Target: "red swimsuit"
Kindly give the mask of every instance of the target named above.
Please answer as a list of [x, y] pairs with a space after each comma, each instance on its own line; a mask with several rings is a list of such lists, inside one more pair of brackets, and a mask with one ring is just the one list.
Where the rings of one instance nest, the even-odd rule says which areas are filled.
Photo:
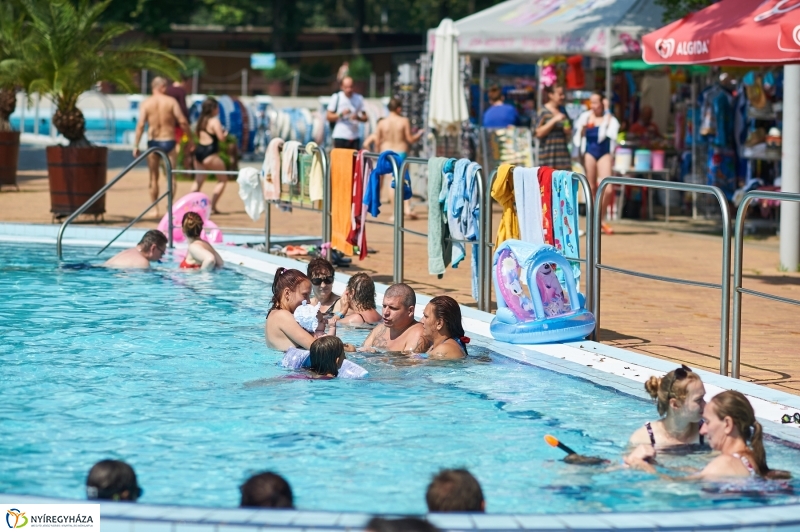
[[186, 258], [184, 258], [179, 267], [183, 269], [197, 269], [201, 268], [201, 265], [197, 264], [190, 264], [186, 262]]

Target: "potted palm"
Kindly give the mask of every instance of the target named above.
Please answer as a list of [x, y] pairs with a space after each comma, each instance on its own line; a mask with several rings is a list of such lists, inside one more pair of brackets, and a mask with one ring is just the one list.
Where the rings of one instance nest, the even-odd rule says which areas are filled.
[[[30, 93], [36, 92], [51, 97], [56, 109], [52, 119], [53, 127], [70, 142], [68, 146], [51, 146], [47, 148], [48, 175], [51, 194], [51, 212], [56, 216], [70, 215], [106, 183], [107, 147], [92, 146], [85, 137], [85, 119], [77, 104], [79, 96], [102, 82], [111, 82], [124, 91], [135, 91], [132, 72], [148, 69], [176, 79], [182, 64], [176, 57], [148, 43], [118, 43], [118, 38], [132, 29], [129, 25], [118, 23], [100, 23], [100, 17], [112, 0], [96, 2], [85, 0], [20, 0], [31, 29], [18, 58], [11, 61], [9, 69]], [[105, 212], [105, 198], [101, 198], [86, 213], [98, 215]]]
[[0, 185], [16, 185], [16, 178], [20, 141], [20, 132], [12, 130], [10, 118], [16, 107], [16, 81], [5, 68], [14, 58], [19, 56], [21, 50], [20, 46], [24, 38], [27, 27], [19, 7], [12, 2], [8, 1], [0, 5]]

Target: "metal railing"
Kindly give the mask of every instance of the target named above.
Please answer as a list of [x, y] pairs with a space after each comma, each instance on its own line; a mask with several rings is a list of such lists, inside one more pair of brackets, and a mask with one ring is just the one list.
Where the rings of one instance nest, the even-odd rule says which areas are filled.
[[760, 199], [800, 202], [800, 194], [794, 193], [759, 191], [746, 192], [739, 206], [735, 224], [733, 291], [731, 365], [731, 377], [740, 378], [741, 328], [741, 319], [742, 293], [765, 299], [793, 305], [800, 305], [800, 301], [793, 299], [785, 298], [762, 292], [743, 288], [742, 283], [744, 223], [749, 205], [753, 200]]
[[[727, 199], [719, 188], [706, 185], [641, 180], [633, 178], [607, 177], [601, 181], [595, 196], [595, 203], [601, 207], [596, 209], [592, 221], [592, 230], [594, 243], [592, 309], [596, 322], [594, 339], [598, 341], [598, 332], [600, 328], [600, 306], [601, 270], [605, 270], [647, 279], [721, 290], [720, 361], [720, 375], [728, 375], [728, 355], [730, 295], [730, 213]], [[722, 214], [722, 271], [720, 284], [702, 282], [656, 275], [609, 266], [601, 263], [601, 244], [602, 196], [606, 187], [613, 185], [635, 186], [643, 188], [655, 188], [687, 192], [703, 193], [715, 196], [719, 203]]]
[[[62, 261], [62, 239], [67, 226], [78, 216], [82, 214], [98, 200], [131, 170], [151, 154], [159, 156], [165, 165], [167, 178], [167, 191], [150, 204], [146, 209], [115, 236], [98, 254], [106, 249], [134, 224], [140, 220], [147, 212], [158, 204], [163, 198], [167, 197], [168, 226], [173, 227], [172, 213], [173, 195], [171, 174], [172, 176], [172, 169], [170, 161], [166, 153], [157, 148], [150, 148], [138, 156], [115, 177], [75, 211], [63, 222], [58, 232], [56, 245], [58, 259]], [[173, 248], [172, 231], [168, 231], [168, 247]]]

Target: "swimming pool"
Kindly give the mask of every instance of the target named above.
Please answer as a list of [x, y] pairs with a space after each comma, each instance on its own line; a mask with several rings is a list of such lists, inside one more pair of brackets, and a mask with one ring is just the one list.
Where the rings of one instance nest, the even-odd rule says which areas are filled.
[[[286, 379], [278, 357], [263, 345], [263, 320], [270, 293], [264, 279], [227, 270], [211, 275], [179, 272], [171, 262], [151, 273], [59, 268], [52, 246], [0, 244], [1, 329], [4, 392], [0, 415], [0, 492], [83, 499], [85, 474], [94, 462], [110, 456], [132, 463], [145, 490], [142, 502], [231, 507], [238, 503], [238, 485], [253, 472], [270, 469], [285, 475], [293, 487], [298, 508], [340, 511], [421, 513], [425, 510], [423, 494], [431, 475], [441, 467], [466, 466], [482, 483], [489, 513], [609, 512], [741, 507], [798, 502], [792, 495], [747, 496], [715, 494], [691, 483], [665, 483], [631, 471], [578, 468], [558, 461], [563, 454], [544, 445], [543, 434], [553, 433], [582, 453], [618, 458], [631, 431], [655, 415], [652, 404], [582, 380], [514, 361], [473, 344], [469, 361], [413, 366], [387, 356], [354, 356], [372, 375], [365, 381], [305, 381]], [[796, 450], [767, 441], [770, 466], [799, 473]], [[93, 260], [91, 251], [69, 248], [70, 261]], [[703, 464], [704, 457], [671, 458], [674, 465]], [[358, 342], [366, 332], [350, 332], [345, 337]]]

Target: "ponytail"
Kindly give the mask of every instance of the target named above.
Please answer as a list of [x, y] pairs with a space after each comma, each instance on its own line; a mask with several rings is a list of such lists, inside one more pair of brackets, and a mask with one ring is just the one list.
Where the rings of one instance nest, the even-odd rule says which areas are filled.
[[298, 285], [304, 281], [308, 281], [308, 277], [300, 271], [295, 269], [288, 269], [280, 266], [275, 272], [272, 285], [272, 291], [271, 310], [276, 310], [281, 308], [281, 296], [286, 288], [291, 291], [295, 290]]
[[766, 455], [763, 444], [763, 430], [761, 425], [757, 420], [753, 422], [751, 429], [752, 434], [750, 436], [750, 446], [754, 460], [760, 472], [764, 475], [769, 471], [766, 460]]

